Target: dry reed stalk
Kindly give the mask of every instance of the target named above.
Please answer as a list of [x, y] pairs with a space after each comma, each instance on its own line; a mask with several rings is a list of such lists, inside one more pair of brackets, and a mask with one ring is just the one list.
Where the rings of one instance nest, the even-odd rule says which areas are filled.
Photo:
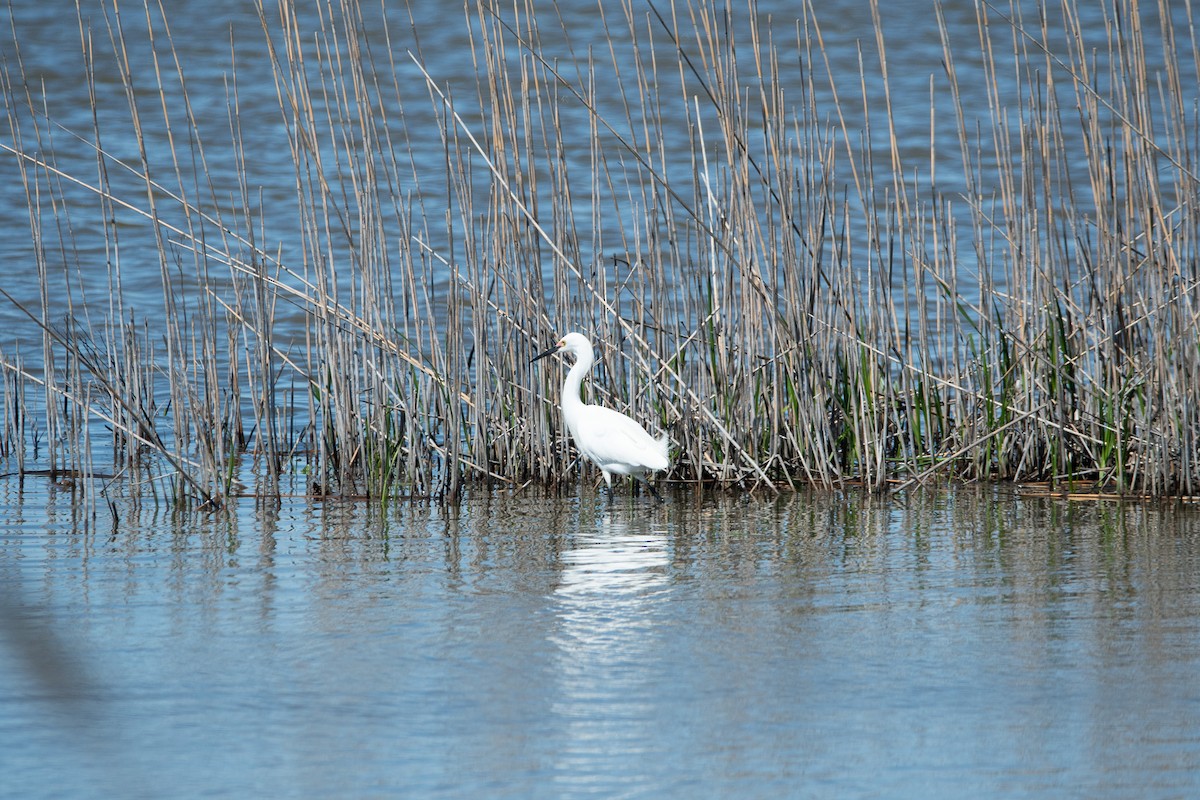
[[[114, 461], [131, 481], [178, 503], [238, 494], [250, 452], [256, 493], [279, 496], [286, 472], [303, 472], [306, 492], [384, 498], [403, 492], [455, 497], [472, 481], [558, 482], [574, 463], [554, 406], [560, 374], [527, 367], [535, 348], [571, 327], [593, 333], [603, 358], [588, 391], [670, 432], [677, 456], [670, 480], [758, 486], [911, 485], [935, 476], [1078, 482], [1135, 493], [1196, 494], [1200, 431], [1193, 400], [1200, 381], [1195, 126], [1183, 97], [1200, 79], [1185, 73], [1173, 24], [1146, 31], [1133, 4], [1116, 1], [1126, 25], [1110, 26], [1098, 51], [1072, 2], [1063, 3], [1062, 29], [981, 3], [972, 56], [986, 77], [984, 125], [958, 83], [962, 49], [936, 5], [946, 75], [930, 77], [931, 101], [947, 87], [960, 170], [957, 198], [938, 188], [949, 167], [937, 102], [930, 103], [928, 156], [915, 163], [898, 129], [880, 5], [870, 5], [876, 36], [862, 45], [855, 88], [834, 75], [818, 8], [806, 4], [795, 26], [802, 76], [792, 97], [773, 31], [717, 2], [598, 10], [606, 46], [585, 53], [533, 3], [469, 5], [466, 16], [477, 84], [451, 93], [413, 52], [441, 138], [439, 180], [415, 154], [401, 45], [386, 21], [353, 0], [318, 7], [314, 37], [290, 0], [258, 11], [295, 172], [294, 256], [286, 260], [258, 211], [245, 152], [235, 67], [227, 97], [237, 182], [234, 209], [223, 213], [164, 7], [144, 3], [137, 33], [116, 11], [106, 18], [138, 161], [122, 163], [102, 143], [91, 33], [80, 26], [95, 121], [88, 147], [99, 176], [91, 181], [55, 167], [55, 141], [24, 78], [4, 72], [10, 141], [0, 145], [21, 168], [43, 295], [38, 309], [49, 464], [95, 473], [89, 422], [112, 419]], [[79, 189], [99, 198], [110, 273], [106, 313], [94, 319], [84, 296], [58, 332], [45, 240], [75, 212], [64, 198]], [[125, 302], [119, 215], [148, 224], [159, 268], [165, 325], [135, 324]], [[24, 395], [7, 389], [3, 452], [23, 447]], [[136, 72], [130, 46], [145, 38], [151, 70]], [[280, 306], [302, 311], [299, 330], [279, 323]], [[14, 361], [7, 373], [35, 381], [32, 369]]]

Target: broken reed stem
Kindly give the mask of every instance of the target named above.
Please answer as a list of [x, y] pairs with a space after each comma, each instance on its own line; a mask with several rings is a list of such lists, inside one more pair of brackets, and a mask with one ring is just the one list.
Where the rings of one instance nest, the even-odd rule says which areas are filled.
[[[0, 147], [21, 169], [42, 293], [28, 316], [41, 333], [41, 365], [7, 357], [0, 459], [27, 471], [30, 440], [49, 444], [40, 461], [95, 474], [90, 420], [112, 426], [113, 462], [131, 497], [164, 484], [169, 502], [214, 504], [243, 492], [278, 497], [290, 477], [308, 494], [382, 498], [404, 493], [455, 497], [471, 482], [557, 482], [575, 463], [556, 410], [560, 373], [527, 366], [544, 343], [573, 328], [594, 337], [602, 360], [587, 391], [671, 435], [674, 465], [667, 480], [776, 488], [805, 484], [909, 487], [935, 476], [1090, 483], [1118, 492], [1180, 496], [1200, 493], [1200, 343], [1195, 119], [1186, 98], [1198, 83], [1166, 14], [1157, 34], [1143, 29], [1136, 4], [1116, 2], [1129, 25], [1109, 27], [1099, 43], [1067, 2], [1061, 32], [980, 3], [974, 41], [960, 42], [935, 3], [945, 74], [931, 76], [927, 157], [917, 157], [898, 129], [883, 7], [871, 2], [875, 36], [863, 38], [853, 81], [836, 73], [817, 9], [807, 3], [795, 25], [795, 64], [755, 14], [703, 0], [638, 12], [598, 7], [606, 46], [578, 52], [563, 21], [533, 5], [470, 4], [463, 19], [478, 82], [451, 90], [385, 18], [351, 0], [308, 17], [286, 0], [257, 9], [291, 163], [297, 211], [289, 229], [265, 218], [256, 166], [247, 154], [237, 61], [225, 85], [232, 166], [212, 164], [164, 7], [144, 2], [136, 32], [114, 6], [103, 18], [129, 115], [137, 163], [122, 162], [103, 144], [93, 34], [82, 22], [80, 41], [94, 124], [90, 137], [59, 130], [16, 63], [3, 69], [9, 135]], [[55, 238], [86, 195], [99, 201], [108, 297], [53, 296], [45, 251], [58, 245], [70, 275], [86, 265]], [[135, 319], [126, 294], [152, 253], [159, 268], [162, 308]], [[99, 177], [61, 166], [56, 148], [87, 152]], [[959, 79], [968, 46], [984, 89], [965, 91]], [[41, 408], [30, 409], [26, 383], [43, 386]], [[151, 70], [132, 66], [145, 47]]]

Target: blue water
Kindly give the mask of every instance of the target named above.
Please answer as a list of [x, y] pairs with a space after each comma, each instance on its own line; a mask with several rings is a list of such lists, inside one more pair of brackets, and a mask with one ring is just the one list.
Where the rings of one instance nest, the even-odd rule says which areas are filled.
[[[560, 496], [475, 490], [457, 507], [398, 501], [388, 508], [287, 499], [278, 509], [241, 500], [228, 515], [176, 515], [163, 508], [88, 503], [39, 479], [0, 478], [0, 797], [176, 797], [816, 797], [1200, 797], [1200, 512], [1189, 506], [1068, 503], [971, 488], [886, 500], [849, 494], [746, 498], [675, 493], [664, 508], [620, 498], [611, 508], [585, 482]], [[170, 3], [171, 34], [185, 69], [215, 198], [239, 193], [229, 116], [233, 50], [252, 213], [268, 235], [263, 248], [297, 267], [296, 180], [259, 20], [246, 2]], [[125, 310], [152, 322], [163, 318], [162, 269], [144, 223], [119, 210], [120, 252], [106, 251], [100, 204], [88, 189], [40, 177], [43, 243], [30, 235], [29, 198], [15, 157], [0, 152], [0, 246], [4, 290], [39, 309], [38, 244], [49, 273], [48, 318], [57, 323], [89, 300], [89, 321], [103, 327], [113, 260], [121, 264]], [[389, 7], [403, 116], [391, 117], [417, 156], [399, 191], [420, 187], [423, 212], [440, 222], [447, 209], [439, 109], [407, 54], [412, 49], [473, 124], [477, 71], [459, 9], [432, 3]], [[48, 0], [11, 9], [26, 75], [55, 125], [23, 111], [20, 148], [95, 184], [96, 155], [71, 137], [93, 135], [74, 1]], [[952, 198], [962, 177], [930, 3], [916, 0], [881, 3], [898, 145], [907, 163], [927, 168], [931, 124], [938, 133], [938, 187]], [[859, 91], [878, 103], [882, 85], [860, 80], [859, 59], [876, 75], [875, 34], [867, 3], [845, 1], [816, 9], [851, 141], [860, 146]], [[612, 37], [619, 67], [634, 53], [619, 13], [601, 17], [594, 3], [558, 3], [574, 52], [597, 58], [596, 105], [611, 119], [624, 119], [622, 94], [600, 41]], [[85, 8], [94, 43], [105, 150], [133, 164], [138, 156], [102, 13]], [[208, 189], [170, 175], [149, 72], [154, 66], [135, 29], [146, 26], [140, 5], [121, 4], [157, 177], [203, 198]], [[794, 4], [765, 2], [789, 98], [799, 98], [809, 69], [797, 41]], [[0, 350], [10, 357], [18, 344], [35, 376], [41, 332], [11, 305], [0, 302]], [[991, 111], [980, 69], [965, 47], [958, 61], [966, 115], [986, 126]], [[973, 3], [946, 2], [948, 31], [957, 44], [978, 40]], [[662, 135], [682, 153], [693, 135], [687, 114], [665, 112]], [[1087, 42], [1098, 47], [1106, 19], [1100, 3], [1081, 9]], [[541, 17], [545, 53], [571, 53], [554, 17]], [[145, 188], [109, 163], [116, 194], [144, 204]], [[15, 46], [0, 35], [0, 51], [19, 107]], [[277, 312], [281, 341], [305, 313], [281, 302]], [[178, 152], [192, 157], [176, 97], [171, 98]], [[872, 145], [888, 163], [885, 118], [875, 113]], [[588, 160], [587, 138], [566, 132], [567, 157]], [[639, 42], [664, 36], [639, 7]], [[70, 199], [69, 214], [53, 221], [50, 194]], [[1000, 87], [1005, 114], [1019, 110], [1019, 92]], [[720, 132], [710, 113], [705, 134], [720, 153]], [[188, 253], [182, 258], [172, 279], [186, 290]], [[591, 197], [580, 197], [579, 220], [589, 221]], [[567, 123], [588, 116], [564, 101]], [[299, 24], [307, 42], [317, 27], [310, 17]], [[432, 292], [448, 279], [431, 273]]]
[[15, 497], [10, 486], [1, 499], [14, 511], [0, 530], [0, 569], [11, 596], [5, 624], [52, 634], [61, 668], [32, 675], [25, 647], [0, 648], [0, 734], [5, 796], [554, 797], [1184, 797], [1200, 789], [1200, 514], [1187, 508], [1072, 504], [963, 489], [900, 500], [823, 496], [741, 499], [673, 495], [664, 508], [620, 498], [612, 507], [584, 486], [579, 496], [487, 493], [450, 510], [408, 503], [387, 510], [296, 502], [268, 513], [245, 503], [230, 520], [178, 519], [146, 512], [123, 518], [117, 530], [80, 531], [57, 498], [47, 520], [44, 492]]
[[[40, 207], [45, 266], [76, 298], [87, 293], [99, 318], [112, 264], [121, 264], [125, 300], [141, 319], [162, 314], [161, 267], [148, 219], [145, 185], [128, 170], [140, 170], [139, 142], [109, 35], [119, 18], [86, 3], [79, 23], [73, 0], [16, 3], [0, 42], [11, 85], [10, 116], [20, 127], [0, 133], [0, 141], [81, 181], [80, 185], [0, 151], [0, 225], [12, 234], [0, 239], [0, 256], [9, 267], [5, 290], [37, 307], [36, 251], [27, 207]], [[164, 198], [168, 189], [222, 217], [204, 231], [207, 248], [245, 258], [245, 250], [222, 238], [228, 230], [247, 236], [250, 223], [257, 245], [301, 274], [307, 269], [297, 206], [297, 176], [271, 52], [286, 64], [287, 48], [275, 3], [265, 9], [273, 52], [252, 4], [233, 0], [171, 3], [167, 17], [132, 2], [119, 17], [140, 117], [140, 134], [161, 190], [156, 211], [167, 224], [195, 232], [176, 204]], [[845, 153], [873, 152], [875, 197], [880, 203], [892, 188], [892, 131], [907, 180], [933, 181], [965, 232], [971, 224], [960, 195], [966, 190], [957, 120], [931, 0], [881, 2], [882, 58], [869, 4], [856, 0], [820, 3], [809, 21], [792, 2], [757, 2], [761, 39], [778, 57], [778, 87], [801, 129], [809, 118], [839, 156], [838, 190], [853, 210], [859, 198]], [[482, 163], [464, 138], [467, 131], [483, 137], [497, 122], [480, 115], [480, 92], [486, 88], [480, 15], [435, 3], [389, 4], [362, 4], [365, 51], [382, 83], [373, 100], [385, 110], [395, 162], [386, 217], [411, 215], [420, 237], [452, 262], [463, 263], [471, 225], [456, 220], [447, 232], [444, 215], [461, 213], [447, 179], [445, 106], [433, 101], [419, 62], [463, 119], [455, 151], [473, 164], [481, 197], [490, 191]], [[677, 63], [665, 30], [648, 6], [633, 8], [631, 24], [621, 10], [580, 0], [536, 5], [539, 51], [569, 79], [592, 90], [595, 111], [615, 128], [598, 139], [612, 170], [629, 157], [616, 138], [639, 142], [638, 87], [631, 66], [634, 58], [660, 58], [653, 95], [660, 109], [649, 144], [665, 141], [662, 168], [688, 196], [695, 181], [691, 142], [704, 138], [714, 180], [728, 167], [720, 124], [700, 81]], [[976, 3], [948, 0], [942, 4], [959, 86], [964, 124], [981, 138], [968, 144], [982, 198], [998, 190], [991, 120], [1007, 116], [1015, 132], [1029, 86], [1003, 83], [1015, 74], [1010, 53], [1018, 43], [1029, 53], [1030, 76], [1046, 70], [1036, 46], [1007, 23], [1013, 9], [993, 9], [986, 17], [1002, 80], [993, 96], [981, 61]], [[564, 90], [549, 124], [562, 131], [563, 154], [579, 184], [571, 228], [579, 238], [581, 269], [605, 269], [640, 228], [655, 224], [655, 211], [637, 208], [641, 187], [616, 183], [586, 192], [594, 171], [589, 111]], [[331, 53], [315, 8], [301, 3], [293, 35], [304, 43], [305, 74], [316, 87]], [[738, 41], [740, 74], [748, 91], [757, 87], [747, 15], [736, 10], [709, 23]], [[1086, 50], [1106, 57], [1113, 14], [1100, 4], [1080, 4], [1078, 21]], [[1185, 8], [1171, 9], [1177, 29], [1184, 108], [1200, 93]], [[90, 65], [109, 190], [144, 213], [101, 206], [88, 72]], [[1039, 90], [1053, 77], [1065, 115], [1077, 105], [1071, 75], [1062, 68], [1025, 80]], [[318, 109], [315, 126], [329, 171], [350, 171]], [[957, 253], [960, 290], [972, 300], [976, 252], [965, 235]], [[1142, 8], [1151, 83], [1159, 79], [1156, 8]], [[674, 18], [689, 57], [705, 68], [687, 10], [679, 7]], [[189, 247], [170, 247], [177, 283], [185, 286], [194, 267]], [[1046, 14], [1051, 46], [1067, 52], [1061, 13]], [[1041, 36], [1035, 4], [1019, 3], [1030, 38]], [[0, 305], [0, 321], [9, 329], [29, 324], [6, 303]], [[517, 80], [532, 67], [511, 47], [508, 70]], [[50, 301], [52, 320], [69, 314], [66, 292]], [[1064, 150], [1084, 156], [1070, 124], [1064, 126]], [[102, 219], [117, 219], [118, 249], [106, 242]], [[435, 264], [430, 291], [444, 291], [449, 276]], [[284, 303], [276, 310], [281, 324], [303, 318]], [[355, 226], [358, 208], [348, 201], [344, 224]], [[500, 15], [509, 24], [527, 19], [505, 8]], [[537, 202], [552, 205], [548, 180]], [[881, 60], [888, 65], [889, 90], [883, 91]], [[816, 154], [798, 166], [821, 170]], [[1087, 171], [1079, 163], [1076, 180], [1086, 184]], [[1086, 211], [1086, 192], [1079, 190], [1075, 201]], [[186, 78], [185, 105], [176, 58]], [[399, 241], [406, 234], [392, 224], [389, 233]], [[668, 21], [670, 5], [654, 5]], [[810, 86], [817, 107], [806, 108]], [[1097, 69], [1101, 89], [1110, 76]], [[536, 108], [531, 128], [543, 124]]]

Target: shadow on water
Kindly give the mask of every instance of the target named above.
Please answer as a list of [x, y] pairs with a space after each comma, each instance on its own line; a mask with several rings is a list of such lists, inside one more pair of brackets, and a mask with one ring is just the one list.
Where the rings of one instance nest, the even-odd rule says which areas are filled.
[[[71, 646], [59, 633], [68, 626], [55, 621], [52, 614], [22, 594], [20, 584], [10, 585], [11, 575], [0, 584], [0, 685], [8, 703], [21, 706], [30, 717], [19, 714], [15, 724], [0, 724], [0, 738], [18, 763], [31, 753], [39, 759], [49, 752], [63, 754], [70, 762], [70, 768], [93, 778], [96, 795], [115, 792], [128, 797], [162, 797], [167, 787], [151, 773], [131, 768], [120, 741], [119, 720], [114, 714], [113, 700], [86, 661], [88, 653], [85, 647]], [[41, 789], [47, 796], [58, 796], [52, 771], [42, 776]], [[32, 798], [40, 794], [27, 789], [19, 795]]]

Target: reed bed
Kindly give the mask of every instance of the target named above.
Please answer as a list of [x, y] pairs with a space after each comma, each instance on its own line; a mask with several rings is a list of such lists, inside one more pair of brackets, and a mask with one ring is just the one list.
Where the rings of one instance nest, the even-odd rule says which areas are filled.
[[[903, 489], [936, 478], [1025, 481], [1130, 495], [1191, 496], [1200, 493], [1200, 285], [1196, 50], [1189, 19], [1112, 0], [1103, 42], [1085, 37], [1074, 0], [1024, 19], [1019, 5], [975, 4], [975, 36], [953, 38], [940, 2], [927, 27], [945, 69], [930, 76], [930, 127], [924, 146], [898, 139], [883, 23], [873, 2], [876, 37], [860, 44], [858, 76], [834, 75], [819, 10], [806, 3], [784, 41], [748, 7], [693, 0], [597, 6], [603, 39], [577, 43], [553, 4], [467, 2], [463, 18], [475, 80], [467, 89], [440, 79], [405, 26], [354, 0], [319, 5], [315, 21], [284, 0], [258, 8], [258, 51], [272, 66], [276, 114], [292, 175], [260, 175], [247, 137], [237, 57], [230, 55], [221, 146], [189, 95], [188, 72], [163, 5], [114, 2], [79, 28], [79, 63], [92, 105], [92, 130], [63, 130], [22, 61], [17, 30], [3, 68], [7, 126], [0, 150], [18, 172], [28, 206], [39, 297], [0, 292], [28, 324], [17, 345], [4, 342], [0, 458], [10, 473], [67, 475], [84, 495], [215, 507], [236, 496], [453, 497], [472, 484], [554, 484], [580, 475], [556, 408], [562, 370], [529, 358], [568, 329], [595, 339], [603, 363], [590, 380], [590, 395], [670, 433], [674, 462], [666, 481], [775, 491], [802, 485]], [[286, 209], [269, 214], [261, 185], [288, 185]], [[988, 76], [981, 95], [958, 82], [965, 62]], [[97, 82], [98, 62], [116, 65], [115, 79]], [[146, 292], [147, 263], [159, 285]]]

